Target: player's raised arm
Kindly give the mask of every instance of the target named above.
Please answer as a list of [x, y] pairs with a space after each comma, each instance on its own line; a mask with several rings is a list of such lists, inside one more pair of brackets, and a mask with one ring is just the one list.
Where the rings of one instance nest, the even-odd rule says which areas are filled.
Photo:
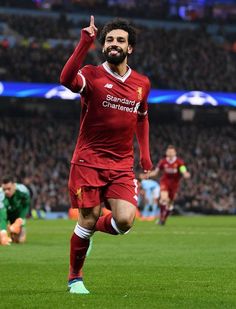
[[97, 29], [94, 23], [94, 16], [90, 16], [90, 25], [87, 27], [82, 29], [81, 33], [81, 37], [79, 42], [73, 53], [69, 59], [66, 63], [61, 73], [60, 78], [60, 83], [74, 92], [81, 92], [85, 86], [85, 81], [83, 77], [78, 73], [79, 69], [81, 68], [84, 60], [91, 45], [94, 41], [97, 33]]

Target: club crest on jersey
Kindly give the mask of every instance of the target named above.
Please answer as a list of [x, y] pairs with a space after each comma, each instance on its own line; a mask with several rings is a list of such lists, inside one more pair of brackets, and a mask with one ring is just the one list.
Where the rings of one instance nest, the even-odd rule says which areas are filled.
[[82, 192], [81, 188], [78, 188], [76, 194], [76, 195], [78, 199], [78, 200], [82, 200]]
[[143, 91], [142, 87], [138, 87], [137, 90], [138, 100], [142, 100], [142, 95]]

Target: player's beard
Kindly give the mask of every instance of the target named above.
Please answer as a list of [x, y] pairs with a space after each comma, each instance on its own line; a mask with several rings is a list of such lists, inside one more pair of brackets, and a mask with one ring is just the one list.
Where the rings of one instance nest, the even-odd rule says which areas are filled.
[[[124, 52], [121, 48], [114, 46], [110, 46], [112, 47], [108, 47], [105, 51], [104, 49], [103, 53], [107, 62], [111, 64], [117, 65], [121, 64], [128, 55], [128, 51]], [[109, 54], [111, 50], [115, 50], [119, 53], [115, 55], [111, 55]]]

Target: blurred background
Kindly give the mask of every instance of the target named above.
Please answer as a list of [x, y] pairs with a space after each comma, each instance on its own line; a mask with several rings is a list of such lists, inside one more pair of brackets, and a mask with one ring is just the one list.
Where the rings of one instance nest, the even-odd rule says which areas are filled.
[[[236, 48], [236, 1], [230, 0], [152, 0], [89, 0], [0, 0], [0, 178], [7, 173], [13, 174], [18, 182], [25, 183], [32, 193], [32, 209], [45, 211], [48, 216], [58, 216], [68, 212], [70, 206], [67, 187], [70, 162], [78, 133], [80, 112], [79, 96], [59, 85], [60, 72], [79, 40], [81, 28], [88, 25], [90, 14], [95, 15], [95, 23], [99, 28], [108, 20], [116, 16], [130, 18], [138, 30], [138, 39], [134, 54], [129, 58], [129, 65], [134, 69], [148, 76], [152, 84], [149, 102], [151, 153], [154, 165], [162, 158], [169, 143], [175, 145], [179, 155], [183, 158], [192, 176], [189, 181], [183, 181], [176, 202], [178, 213], [236, 214]], [[98, 64], [103, 62], [99, 44], [97, 41], [90, 50], [85, 63]], [[135, 143], [135, 172], [139, 173], [137, 145]]]

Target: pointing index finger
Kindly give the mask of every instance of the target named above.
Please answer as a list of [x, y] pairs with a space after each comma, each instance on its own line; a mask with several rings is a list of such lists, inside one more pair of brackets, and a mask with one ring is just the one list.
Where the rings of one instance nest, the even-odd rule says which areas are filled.
[[90, 26], [94, 27], [95, 26], [94, 23], [94, 17], [95, 16], [91, 15], [90, 20]]

